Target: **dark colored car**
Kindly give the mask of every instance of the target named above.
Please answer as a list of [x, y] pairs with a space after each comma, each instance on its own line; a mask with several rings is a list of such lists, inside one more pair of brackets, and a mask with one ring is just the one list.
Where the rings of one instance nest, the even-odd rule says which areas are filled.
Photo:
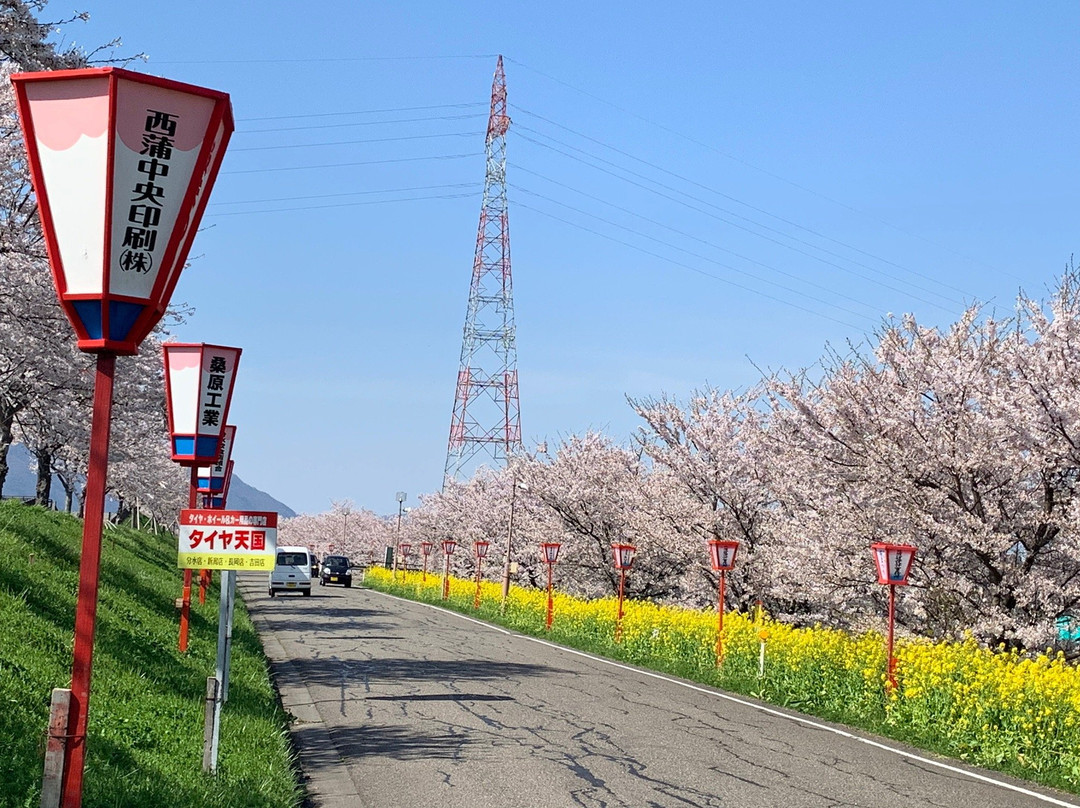
[[352, 587], [352, 571], [348, 557], [337, 555], [329, 555], [323, 559], [320, 577], [320, 585], [341, 584], [346, 587]]

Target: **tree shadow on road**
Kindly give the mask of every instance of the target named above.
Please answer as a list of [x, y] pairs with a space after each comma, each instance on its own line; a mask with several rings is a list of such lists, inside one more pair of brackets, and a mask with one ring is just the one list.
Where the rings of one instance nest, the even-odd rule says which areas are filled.
[[296, 684], [334, 686], [346, 684], [386, 681], [395, 683], [412, 682], [444, 682], [502, 680], [565, 673], [566, 671], [546, 665], [503, 662], [481, 659], [441, 660], [428, 660], [409, 658], [395, 658], [356, 660], [344, 660], [328, 658], [294, 659], [283, 665], [275, 666], [280, 685]]
[[511, 701], [517, 701], [513, 696], [472, 693], [440, 693], [436, 694], [393, 695], [383, 696], [366, 696], [365, 701], [450, 701], [467, 702], [471, 701], [480, 702]]
[[398, 760], [447, 759], [458, 757], [471, 741], [465, 734], [427, 734], [387, 725], [366, 725], [357, 727], [347, 726], [329, 728], [332, 746], [325, 743], [321, 728], [305, 727], [294, 729], [293, 736], [297, 747], [303, 751], [304, 768], [309, 770], [340, 765], [341, 760], [374, 756], [393, 758]]

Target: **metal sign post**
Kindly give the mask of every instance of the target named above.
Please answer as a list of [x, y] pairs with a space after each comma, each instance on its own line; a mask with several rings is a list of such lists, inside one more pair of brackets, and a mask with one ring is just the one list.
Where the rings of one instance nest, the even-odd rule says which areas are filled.
[[214, 682], [213, 704], [207, 706], [203, 771], [216, 772], [219, 750], [221, 711], [228, 694], [236, 576], [236, 570], [273, 570], [276, 556], [277, 512], [268, 512], [188, 509], [181, 511], [178, 544], [178, 565], [188, 569], [223, 569], [219, 605], [218, 632]]

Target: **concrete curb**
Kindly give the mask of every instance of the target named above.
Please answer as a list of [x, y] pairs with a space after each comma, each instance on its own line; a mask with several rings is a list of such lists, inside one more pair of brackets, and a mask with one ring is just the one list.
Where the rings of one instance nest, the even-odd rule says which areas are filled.
[[249, 596], [257, 594], [265, 588], [263, 578], [240, 575], [236, 586], [244, 597], [244, 604], [256, 628], [269, 663], [273, 683], [279, 694], [283, 706], [290, 718], [289, 732], [298, 756], [305, 796], [304, 808], [355, 808], [364, 804], [329, 730], [321, 718], [306, 684], [287, 684], [300, 681], [298, 677], [286, 675], [294, 664], [262, 612]]

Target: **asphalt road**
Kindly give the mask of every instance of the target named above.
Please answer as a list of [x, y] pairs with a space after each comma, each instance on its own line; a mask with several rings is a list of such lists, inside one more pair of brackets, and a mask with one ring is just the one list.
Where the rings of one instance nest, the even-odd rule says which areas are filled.
[[314, 806], [553, 808], [568, 806], [723, 806], [727, 808], [823, 808], [827, 806], [989, 808], [1080, 805], [1080, 799], [984, 771], [721, 692], [592, 658], [429, 607], [358, 588], [315, 587], [312, 597], [267, 597], [264, 576], [240, 576], [240, 588], [263, 638], [285, 706], [295, 717], [293, 733]]

